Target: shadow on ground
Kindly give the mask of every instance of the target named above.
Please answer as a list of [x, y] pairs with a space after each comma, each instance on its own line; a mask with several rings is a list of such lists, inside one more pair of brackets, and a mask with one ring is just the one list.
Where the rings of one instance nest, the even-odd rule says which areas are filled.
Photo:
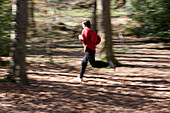
[[[7, 88], [4, 89], [3, 86], [0, 90], [1, 94], [1, 110], [5, 112], [15, 111], [18, 112], [28, 111], [31, 112], [51, 112], [66, 113], [87, 112], [91, 111], [100, 113], [109, 111], [110, 112], [135, 112], [139, 111], [152, 112], [161, 112], [168, 113], [169, 111], [168, 107], [170, 101], [170, 97], [162, 97], [154, 96], [152, 92], [154, 91], [152, 88], [150, 92], [146, 92], [146, 87], [141, 87], [137, 85], [131, 85], [126, 86], [120, 85], [107, 85], [89, 84], [88, 81], [81, 83], [77, 83], [61, 82], [41, 80], [35, 81], [37, 80], [31, 80], [31, 86], [22, 86], [14, 84], [6, 84], [6, 88], [10, 85], [9, 89]], [[154, 86], [150, 86], [155, 88]]]

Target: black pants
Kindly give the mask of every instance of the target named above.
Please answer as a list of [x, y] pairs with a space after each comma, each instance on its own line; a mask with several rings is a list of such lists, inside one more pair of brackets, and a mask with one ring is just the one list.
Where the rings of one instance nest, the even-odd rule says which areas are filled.
[[80, 73], [80, 78], [83, 78], [83, 76], [85, 72], [85, 70], [87, 66], [88, 61], [89, 61], [92, 67], [98, 68], [107, 67], [109, 64], [105, 62], [101, 61], [95, 61], [95, 50], [93, 51], [94, 50], [90, 50], [84, 54], [84, 59], [83, 57], [82, 65]]

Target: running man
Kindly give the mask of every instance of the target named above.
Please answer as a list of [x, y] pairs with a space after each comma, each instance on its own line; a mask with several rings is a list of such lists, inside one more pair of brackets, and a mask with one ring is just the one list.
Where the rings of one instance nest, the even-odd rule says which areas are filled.
[[83, 81], [83, 76], [85, 72], [85, 70], [87, 66], [88, 61], [90, 62], [91, 66], [96, 68], [111, 67], [114, 69], [115, 69], [115, 67], [111, 60], [108, 61], [110, 62], [96, 61], [95, 58], [95, 53], [96, 45], [97, 45], [101, 42], [101, 38], [97, 35], [95, 31], [91, 29], [91, 24], [89, 20], [86, 20], [82, 22], [82, 25], [83, 29], [81, 35], [78, 36], [79, 39], [82, 43], [83, 41], [84, 50], [84, 54], [85, 52], [84, 56], [81, 66], [80, 75], [76, 78], [74, 80], [79, 82]]

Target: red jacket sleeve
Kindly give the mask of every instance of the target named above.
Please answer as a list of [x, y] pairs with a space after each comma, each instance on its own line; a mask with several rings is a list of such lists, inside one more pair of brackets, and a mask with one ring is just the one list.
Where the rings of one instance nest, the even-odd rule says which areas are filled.
[[96, 45], [100, 43], [101, 41], [100, 35], [99, 37], [97, 34], [97, 40]]

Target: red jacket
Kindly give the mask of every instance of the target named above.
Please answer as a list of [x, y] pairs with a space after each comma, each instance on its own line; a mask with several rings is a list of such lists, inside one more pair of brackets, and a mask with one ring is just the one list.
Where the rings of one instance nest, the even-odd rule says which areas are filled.
[[86, 27], [82, 30], [81, 37], [78, 38], [80, 39], [78, 40], [83, 41], [84, 51], [85, 53], [86, 51], [86, 47], [90, 48], [91, 50], [95, 50], [96, 49], [96, 45], [100, 43], [101, 42], [101, 38], [96, 34], [96, 32], [91, 29], [87, 27]]

